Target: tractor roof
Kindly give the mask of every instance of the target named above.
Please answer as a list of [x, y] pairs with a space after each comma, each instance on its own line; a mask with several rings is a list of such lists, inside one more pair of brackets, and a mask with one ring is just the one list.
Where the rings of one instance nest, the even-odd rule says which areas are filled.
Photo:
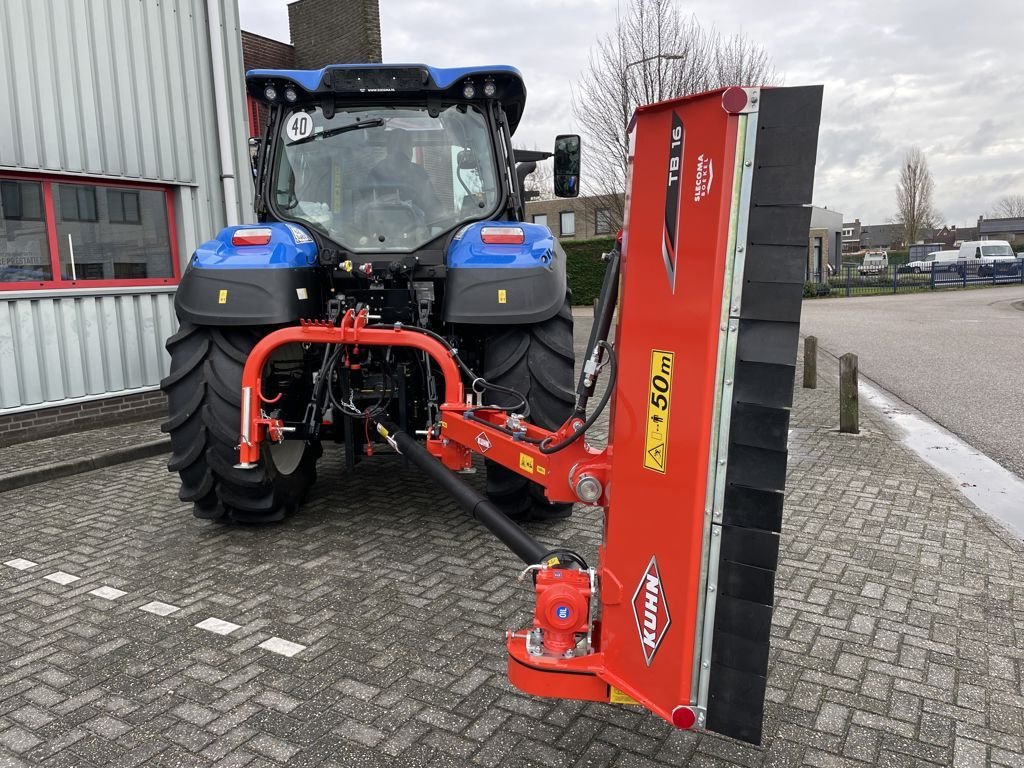
[[[510, 132], [514, 132], [520, 120], [525, 103], [526, 91], [520, 72], [511, 65], [473, 67], [440, 68], [419, 64], [392, 64], [363, 63], [333, 65], [317, 70], [252, 70], [246, 73], [247, 91], [254, 99], [267, 104], [284, 102], [287, 88], [295, 88], [298, 103], [331, 94], [337, 98], [356, 97], [361, 100], [379, 97], [390, 101], [405, 93], [418, 98], [434, 96], [457, 100], [467, 100], [462, 91], [471, 84], [475, 93], [471, 100], [485, 100], [484, 86], [491, 81], [495, 87], [493, 98], [500, 101], [508, 117]], [[269, 99], [266, 92], [272, 85], [275, 99]]]

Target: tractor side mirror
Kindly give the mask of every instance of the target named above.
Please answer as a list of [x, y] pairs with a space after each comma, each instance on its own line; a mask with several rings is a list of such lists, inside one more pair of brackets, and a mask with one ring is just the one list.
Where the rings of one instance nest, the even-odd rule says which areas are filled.
[[581, 159], [580, 155], [581, 143], [579, 135], [558, 135], [555, 140], [554, 159], [554, 194], [559, 197], [575, 197], [579, 195]]

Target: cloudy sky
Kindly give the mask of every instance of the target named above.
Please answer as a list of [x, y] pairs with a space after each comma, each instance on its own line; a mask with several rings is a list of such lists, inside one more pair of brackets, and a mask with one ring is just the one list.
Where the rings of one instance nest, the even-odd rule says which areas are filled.
[[[767, 49], [788, 85], [824, 83], [825, 95], [814, 202], [870, 224], [888, 221], [895, 212], [895, 186], [900, 161], [907, 147], [916, 143], [925, 151], [935, 182], [936, 202], [946, 224], [971, 225], [1004, 194], [1024, 194], [1024, 2], [1013, 0], [820, 0], [797, 5], [748, 0], [680, 2], [680, 9], [727, 34], [741, 32]], [[521, 0], [510, 6], [467, 0], [380, 0], [383, 59], [394, 62], [420, 62], [441, 66], [509, 63], [523, 71], [529, 94], [525, 116], [516, 137], [518, 146], [548, 148], [556, 134], [575, 129], [570, 94], [597, 38], [615, 28], [617, 0]], [[239, 0], [243, 29], [287, 41], [286, 0]]]

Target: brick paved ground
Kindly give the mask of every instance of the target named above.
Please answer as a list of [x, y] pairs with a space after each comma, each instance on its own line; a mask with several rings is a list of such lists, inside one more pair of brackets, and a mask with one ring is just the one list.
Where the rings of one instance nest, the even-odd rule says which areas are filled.
[[[836, 391], [826, 380], [818, 391], [796, 393], [788, 516], [784, 526], [765, 748], [672, 730], [653, 717], [630, 708], [535, 699], [516, 693], [505, 680], [502, 632], [527, 621], [532, 595], [513, 580], [518, 562], [396, 458], [383, 457], [345, 476], [337, 458], [328, 461], [307, 509], [281, 526], [259, 529], [222, 527], [194, 520], [175, 498], [176, 484], [157, 458], [1, 494], [0, 562], [20, 557], [38, 564], [25, 570], [0, 566], [0, 765], [48, 765], [545, 766], [1024, 765], [1024, 548], [958, 498], [956, 490], [882, 432], [882, 423], [868, 412], [863, 437], [841, 437], [834, 431]], [[601, 533], [598, 512], [583, 509], [570, 521], [532, 530], [592, 555]], [[271, 635], [309, 647], [290, 658], [259, 648]], [[241, 626], [225, 637], [192, 626], [211, 616]], [[138, 609], [156, 599], [181, 608], [165, 617]], [[81, 578], [64, 586], [42, 578], [58, 570]], [[104, 585], [127, 593], [112, 601], [89, 593]]]
[[157, 418], [53, 437], [8, 446], [0, 447], [0, 476], [47, 464], [65, 462], [86, 454], [101, 454], [143, 442], [160, 439], [163, 435], [160, 430], [161, 419]]

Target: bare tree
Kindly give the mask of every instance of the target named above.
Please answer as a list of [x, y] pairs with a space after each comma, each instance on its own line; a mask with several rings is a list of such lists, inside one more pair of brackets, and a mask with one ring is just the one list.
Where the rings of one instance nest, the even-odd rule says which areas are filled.
[[913, 146], [906, 152], [897, 186], [897, 210], [895, 221], [904, 227], [905, 242], [909, 245], [915, 243], [925, 235], [925, 230], [933, 228], [939, 216], [933, 204], [933, 181], [923, 152], [919, 147]]
[[1024, 217], [1024, 195], [1018, 194], [1006, 195], [997, 200], [990, 218], [1009, 218]]
[[[572, 95], [574, 111], [588, 142], [584, 179], [587, 192], [614, 196], [625, 190], [628, 141], [626, 126], [636, 107], [662, 100], [696, 93], [724, 86], [774, 84], [779, 80], [770, 58], [763, 48], [739, 34], [726, 38], [713, 28], [703, 27], [694, 16], [685, 17], [680, 14], [674, 0], [629, 0], [628, 6], [618, 20], [614, 31], [600, 39], [591, 50], [589, 63]], [[620, 199], [616, 196], [616, 214], [622, 216]]]
[[530, 173], [526, 178], [524, 182], [525, 190], [538, 193], [531, 199], [536, 200], [548, 200], [554, 198], [553, 183], [553, 161], [550, 159], [537, 162], [535, 170]]

